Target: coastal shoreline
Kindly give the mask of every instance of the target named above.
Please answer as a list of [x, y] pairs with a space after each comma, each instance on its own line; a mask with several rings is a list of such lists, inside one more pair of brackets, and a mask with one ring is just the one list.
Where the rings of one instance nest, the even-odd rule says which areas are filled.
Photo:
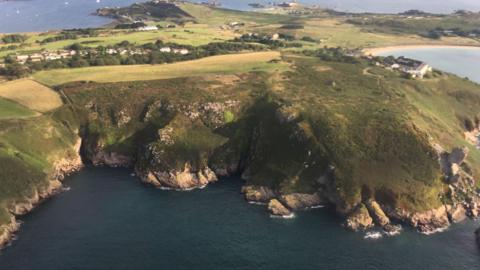
[[18, 202], [13, 202], [11, 206], [7, 207], [7, 209], [10, 215], [10, 222], [1, 226], [0, 227], [0, 250], [8, 246], [15, 238], [16, 233], [20, 230], [21, 223], [18, 218], [35, 210], [40, 204], [54, 196], [66, 190], [63, 184], [63, 182], [67, 176], [79, 171], [84, 165], [80, 155], [81, 139], [79, 138], [73, 147], [74, 155], [75, 156], [65, 157], [58, 160], [53, 164], [53, 171], [49, 178], [47, 187], [41, 190], [36, 189], [33, 196], [23, 198], [23, 200]]
[[375, 56], [389, 52], [397, 51], [402, 50], [406, 50], [429, 49], [463, 49], [476, 50], [480, 50], [480, 46], [468, 45], [441, 45], [423, 44], [419, 44], [417, 45], [398, 45], [381, 47], [367, 48], [363, 49], [362, 51], [364, 55], [371, 55]]

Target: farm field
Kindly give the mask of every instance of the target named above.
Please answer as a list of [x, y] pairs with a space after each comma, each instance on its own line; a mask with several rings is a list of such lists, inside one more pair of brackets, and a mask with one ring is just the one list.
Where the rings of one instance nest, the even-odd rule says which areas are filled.
[[286, 64], [280, 62], [274, 63], [270, 61], [275, 60], [280, 60], [280, 52], [270, 51], [268, 52], [262, 52], [238, 54], [224, 55], [209, 57], [201, 59], [170, 64], [156, 65], [105, 66], [99, 67], [91, 67], [72, 69], [62, 69], [36, 72], [32, 77], [36, 80], [49, 86], [63, 84], [68, 82], [77, 81], [114, 82], [144, 80], [152, 80], [172, 78], [188, 76], [197, 76], [214, 73], [219, 74], [223, 74], [240, 73], [254, 71], [259, 71], [282, 70], [287, 68]]
[[61, 99], [57, 93], [51, 89], [43, 85], [31, 80], [27, 79], [22, 79], [0, 84], [0, 97], [14, 101], [32, 110], [40, 112], [44, 112], [52, 110], [59, 107], [63, 104]]

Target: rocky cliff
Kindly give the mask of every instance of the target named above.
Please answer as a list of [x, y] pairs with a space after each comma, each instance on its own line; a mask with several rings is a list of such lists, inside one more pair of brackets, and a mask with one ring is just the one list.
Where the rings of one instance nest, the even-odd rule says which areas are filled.
[[[480, 203], [476, 178], [479, 174], [480, 153], [465, 135], [464, 118], [476, 114], [480, 101], [479, 86], [449, 75], [442, 75], [431, 81], [412, 81], [381, 69], [374, 81], [362, 72], [368, 63], [325, 62], [311, 57], [283, 56], [293, 67], [287, 72], [237, 74], [233, 76], [210, 76], [141, 82], [104, 83], [80, 82], [63, 85], [58, 88], [71, 103], [45, 123], [30, 123], [33, 127], [19, 127], [15, 123], [0, 136], [0, 155], [4, 150], [8, 162], [22, 169], [30, 156], [36, 156], [41, 162], [32, 162], [27, 169], [35, 168], [35, 164], [55, 164], [51, 180], [45, 185], [28, 183], [19, 187], [14, 195], [0, 188], [0, 194], [8, 204], [9, 213], [22, 214], [59, 188], [61, 177], [81, 165], [78, 155], [69, 160], [61, 150], [74, 144], [78, 133], [82, 139], [81, 154], [84, 161], [96, 165], [132, 167], [143, 182], [161, 188], [184, 190], [203, 187], [223, 176], [238, 175], [246, 182], [242, 190], [247, 201], [264, 204], [274, 216], [291, 217], [293, 212], [324, 206], [330, 207], [345, 219], [345, 226], [353, 230], [363, 230], [377, 225], [389, 232], [396, 231], [400, 223], [412, 226], [425, 233], [438, 231], [465, 218], [478, 216]], [[9, 186], [28, 176], [28, 181], [45, 177], [41, 169], [27, 175], [17, 175], [13, 183], [8, 176], [0, 179]], [[18, 130], [37, 130], [34, 136], [24, 132], [21, 143], [14, 137]], [[5, 233], [16, 226], [9, 215], [5, 220]], [[440, 104], [451, 104], [451, 111], [431, 103], [434, 99]], [[50, 160], [44, 160], [39, 153], [55, 153]], [[34, 144], [41, 135], [46, 144]], [[35, 149], [34, 153], [22, 156], [26, 149]], [[2, 161], [0, 167], [7, 172], [9, 167]], [[9, 149], [13, 145], [19, 154]], [[60, 134], [70, 140], [59, 139]]]
[[[463, 128], [454, 131], [446, 130], [441, 134], [423, 122], [424, 114], [404, 97], [411, 94], [405, 84], [418, 88], [421, 83], [394, 77], [388, 78], [389, 87], [373, 84], [368, 80], [359, 79], [351, 69], [361, 68], [353, 64], [335, 64], [336, 72], [319, 73], [310, 62], [302, 62], [292, 58], [298, 69], [288, 74], [244, 74], [233, 81], [222, 76], [192, 79], [188, 78], [137, 83], [96, 84], [77, 83], [63, 86], [62, 90], [87, 117], [83, 126], [84, 158], [95, 164], [114, 166], [132, 166], [142, 181], [156, 187], [183, 190], [203, 187], [223, 176], [240, 175], [247, 182], [242, 191], [248, 201], [266, 204], [271, 213], [285, 213], [320, 206], [333, 207], [339, 215], [345, 218], [345, 226], [353, 230], [366, 229], [376, 225], [388, 231], [400, 223], [410, 225], [426, 233], [440, 230], [469, 216], [478, 216], [479, 204], [475, 178], [476, 172], [469, 164], [476, 162], [477, 154], [470, 156], [468, 141], [463, 138]], [[332, 86], [331, 80], [340, 77], [359, 82], [354, 88], [347, 79]], [[421, 84], [423, 91], [433, 91], [427, 95], [438, 95], [439, 90], [430, 90], [431, 85]], [[447, 93], [437, 98], [451, 100], [451, 95]], [[456, 141], [444, 140], [445, 134], [450, 134]], [[466, 145], [459, 149], [457, 142], [462, 140]], [[470, 110], [475, 110], [473, 104], [465, 106]], [[473, 95], [475, 86], [467, 92]], [[458, 98], [454, 103], [466, 103]], [[438, 82], [449, 83], [440, 77]], [[465, 107], [459, 107], [457, 114]]]
[[13, 237], [15, 233], [20, 227], [20, 225], [16, 218], [17, 217], [26, 214], [34, 209], [38, 204], [61, 191], [63, 187], [62, 182], [66, 176], [81, 169], [83, 165], [80, 153], [81, 140], [79, 137], [75, 143], [71, 148], [66, 150], [64, 155], [60, 157], [56, 157], [56, 161], [54, 161], [46, 180], [46, 184], [34, 188], [32, 194], [16, 200], [8, 202], [7, 209], [9, 217], [9, 222], [0, 226], [0, 247], [6, 246]]

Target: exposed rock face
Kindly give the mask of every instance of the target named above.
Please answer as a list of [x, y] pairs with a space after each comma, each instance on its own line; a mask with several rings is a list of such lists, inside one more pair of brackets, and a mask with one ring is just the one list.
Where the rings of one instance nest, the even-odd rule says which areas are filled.
[[273, 199], [269, 201], [268, 205], [268, 209], [272, 215], [276, 216], [287, 217], [292, 215], [292, 212], [282, 204], [279, 200], [275, 199]]
[[460, 222], [466, 219], [467, 217], [467, 212], [464, 206], [460, 204], [458, 204], [454, 206], [447, 206], [448, 216], [451, 222], [456, 223]]
[[54, 162], [53, 167], [53, 172], [50, 178], [54, 181], [57, 180], [62, 181], [64, 178], [66, 176], [73, 172], [77, 171], [81, 169], [83, 165], [82, 160], [80, 154], [80, 149], [83, 141], [79, 138], [73, 147], [73, 155], [66, 157], [60, 159]]
[[386, 215], [380, 206], [376, 201], [372, 200], [368, 200], [365, 204], [371, 216], [377, 225], [383, 227], [390, 223], [390, 220]]
[[193, 171], [190, 164], [186, 163], [184, 167], [183, 171], [179, 171], [173, 170], [166, 172], [159, 172], [151, 171], [146, 174], [140, 174], [142, 181], [146, 183], [151, 184], [157, 187], [161, 187], [170, 188], [181, 190], [187, 190], [195, 188], [200, 188], [205, 186], [209, 183], [214, 182], [218, 180], [215, 174], [207, 167], [202, 170], [197, 171]]
[[225, 165], [222, 167], [218, 167], [213, 168], [214, 171], [217, 176], [229, 176], [233, 175], [239, 171], [240, 169], [240, 164], [238, 163], [233, 163], [231, 164]]
[[95, 166], [105, 165], [111, 167], [130, 167], [133, 163], [133, 158], [129, 156], [114, 152], [99, 151], [89, 157], [91, 162]]
[[445, 152], [441, 153], [440, 158], [441, 167], [443, 172], [446, 177], [447, 183], [452, 184], [458, 182], [459, 178], [461, 177], [460, 172], [461, 174], [461, 166], [464, 162], [468, 154], [468, 148], [455, 148], [449, 153]]
[[280, 196], [280, 201], [284, 204], [289, 208], [293, 210], [297, 210], [306, 209], [315, 206], [321, 205], [325, 203], [325, 200], [317, 193], [312, 194], [292, 193], [293, 194], [284, 195]]
[[276, 195], [274, 191], [267, 187], [259, 186], [247, 185], [249, 186], [243, 186], [241, 191], [244, 195], [246, 200], [251, 202], [266, 203], [270, 201], [271, 199], [275, 198]]
[[0, 227], [0, 247], [2, 247], [10, 241], [14, 233], [18, 230], [20, 225], [16, 220], [15, 216], [23, 215], [29, 212], [44, 200], [52, 196], [61, 191], [62, 185], [62, 180], [68, 175], [82, 168], [83, 164], [79, 153], [81, 144], [81, 139], [78, 139], [72, 150], [73, 154], [60, 159], [55, 162], [52, 167], [52, 171], [49, 177], [47, 184], [34, 190], [31, 196], [27, 197], [20, 201], [12, 202], [12, 204], [8, 206], [8, 211], [11, 215], [9, 224]]
[[19, 229], [20, 225], [19, 224], [16, 220], [14, 216], [11, 216], [10, 222], [7, 224], [0, 226], [0, 248], [4, 247], [12, 238], [15, 232]]
[[374, 226], [372, 217], [370, 215], [366, 206], [363, 203], [358, 205], [356, 209], [348, 216], [345, 224], [347, 228], [348, 228], [355, 231], [365, 230]]
[[445, 206], [440, 206], [439, 208], [426, 211], [422, 213], [414, 213], [409, 219], [411, 225], [419, 230], [420, 232], [427, 233], [435, 232], [435, 231], [443, 229], [449, 226], [450, 224], [447, 211]]
[[111, 167], [130, 167], [133, 165], [134, 157], [113, 151], [109, 151], [105, 149], [105, 145], [100, 140], [97, 134], [89, 134], [88, 133], [84, 136], [83, 143], [81, 146], [81, 152], [84, 159], [88, 162], [95, 166], [101, 166], [103, 165]]
[[115, 114], [114, 119], [114, 121], [117, 126], [118, 127], [122, 127], [129, 123], [131, 119], [131, 117], [126, 110], [120, 110], [119, 112]]

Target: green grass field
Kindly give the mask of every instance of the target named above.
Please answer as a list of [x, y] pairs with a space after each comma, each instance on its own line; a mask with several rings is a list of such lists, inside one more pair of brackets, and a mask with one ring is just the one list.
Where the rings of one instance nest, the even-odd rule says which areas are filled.
[[33, 75], [34, 79], [44, 84], [52, 86], [66, 83], [76, 81], [114, 82], [144, 80], [152, 80], [191, 76], [197, 76], [209, 74], [220, 74], [243, 73], [253, 71], [261, 71], [284, 70], [288, 66], [282, 62], [276, 63], [269, 62], [275, 59], [280, 59], [280, 52], [271, 52], [264, 52], [224, 55], [209, 57], [201, 59], [170, 64], [156, 65], [109, 66], [80, 68], [76, 69], [61, 69], [57, 70], [41, 71]]
[[[154, 42], [158, 40], [186, 45], [197, 46], [224, 40], [230, 40], [237, 36], [233, 31], [227, 30], [222, 30], [218, 27], [215, 27], [204, 24], [198, 24], [188, 23], [184, 26], [180, 26], [170, 29], [160, 29], [156, 31], [143, 31], [107, 29], [102, 31], [98, 37], [92, 37], [64, 40], [42, 44], [36, 42], [57, 35], [55, 34], [47, 34], [33, 33], [21, 48], [16, 51], [25, 52], [47, 50], [57, 50], [62, 49], [74, 43], [80, 43], [87, 47], [107, 46], [114, 45], [126, 40], [139, 45]], [[15, 52], [15, 50], [9, 50], [5, 51], [0, 51], [0, 58]]]
[[16, 103], [12, 101], [1, 98], [0, 99], [0, 119], [4, 119], [21, 118], [30, 117], [35, 115], [35, 112], [32, 111], [27, 108]]

